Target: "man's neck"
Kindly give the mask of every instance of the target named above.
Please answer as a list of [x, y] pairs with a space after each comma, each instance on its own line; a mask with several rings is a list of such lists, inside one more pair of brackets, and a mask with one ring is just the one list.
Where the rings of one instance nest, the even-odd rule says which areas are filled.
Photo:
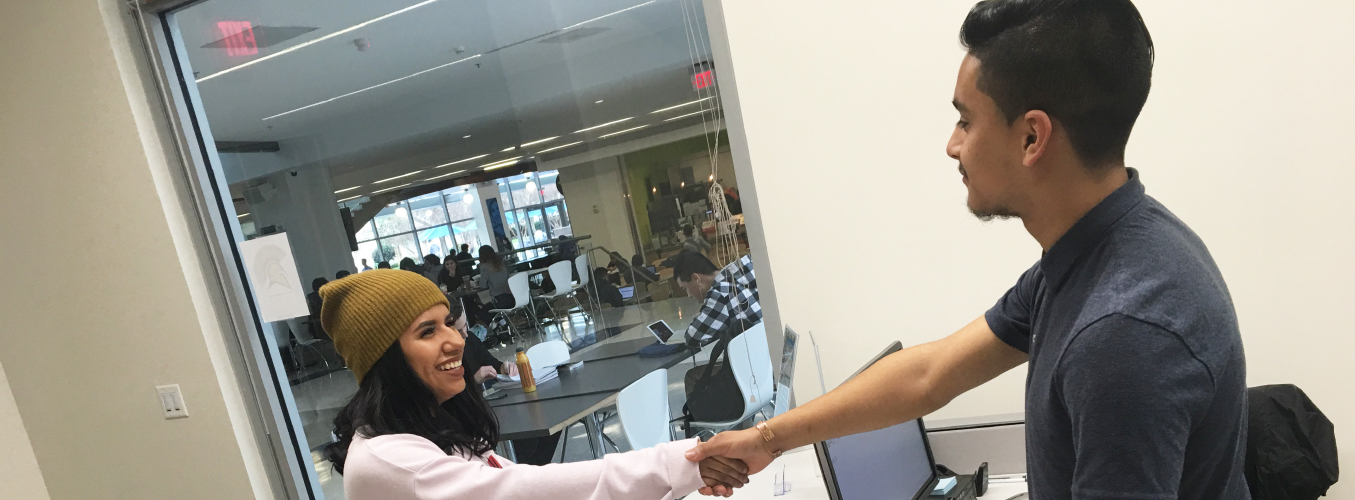
[[1035, 200], [1034, 206], [1022, 212], [1022, 220], [1029, 234], [1036, 239], [1044, 251], [1048, 251], [1073, 225], [1103, 200], [1128, 181], [1128, 170], [1122, 166], [1106, 167], [1105, 174], [1093, 173], [1075, 176], [1064, 182], [1056, 182], [1046, 185]]

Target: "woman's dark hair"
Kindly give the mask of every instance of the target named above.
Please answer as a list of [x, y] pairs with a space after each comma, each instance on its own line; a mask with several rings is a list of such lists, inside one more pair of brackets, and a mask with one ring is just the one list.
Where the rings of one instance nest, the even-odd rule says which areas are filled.
[[390, 269], [391, 267], [390, 263], [387, 261], [382, 261], [377, 264], [377, 268], [380, 269]]
[[1122, 163], [1129, 135], [1148, 97], [1154, 60], [1154, 45], [1141, 15], [1130, 0], [989, 0], [976, 3], [964, 21], [960, 34], [961, 44], [980, 62], [978, 88], [992, 98], [1010, 124], [1031, 110], [1041, 110], [1063, 125], [1078, 156], [1091, 168]]
[[405, 270], [409, 271], [418, 272], [416, 262], [411, 258], [407, 257], [400, 260], [399, 265], [399, 270]]
[[[350, 444], [361, 428], [362, 437], [369, 438], [392, 434], [413, 434], [427, 439], [449, 454], [457, 452], [479, 455], [489, 452], [499, 443], [498, 424], [493, 413], [476, 384], [468, 384], [466, 389], [441, 405], [437, 403], [433, 394], [408, 364], [397, 341], [377, 361], [367, 373], [357, 391], [346, 406], [340, 410], [334, 421], [337, 441], [325, 447], [324, 457], [333, 463], [336, 470], [342, 475]], [[461, 305], [457, 300], [450, 308], [454, 317], [460, 315]]]
[[502, 270], [505, 266], [503, 261], [498, 255], [493, 248], [487, 245], [479, 247], [478, 254], [482, 266], [487, 264], [489, 270], [496, 271]]

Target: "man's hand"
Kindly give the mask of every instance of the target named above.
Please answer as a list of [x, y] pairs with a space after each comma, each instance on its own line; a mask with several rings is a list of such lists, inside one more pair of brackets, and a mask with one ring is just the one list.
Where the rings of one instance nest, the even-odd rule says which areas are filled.
[[[764, 443], [760, 433], [755, 429], [748, 429], [739, 431], [729, 431], [718, 434], [708, 442], [701, 443], [687, 452], [685, 457], [690, 461], [699, 461], [714, 457], [721, 457], [739, 460], [745, 464], [747, 474], [754, 474], [764, 469], [772, 462], [773, 458]], [[699, 490], [702, 495], [712, 495], [721, 494], [719, 490], [708, 486]]]
[[722, 457], [709, 457], [699, 461], [698, 466], [702, 479], [706, 486], [698, 490], [705, 495], [715, 495], [727, 497], [733, 493], [733, 489], [741, 487], [748, 483], [747, 468], [741, 461]]
[[498, 373], [493, 366], [483, 366], [474, 374], [474, 380], [478, 383], [483, 383], [498, 376]]

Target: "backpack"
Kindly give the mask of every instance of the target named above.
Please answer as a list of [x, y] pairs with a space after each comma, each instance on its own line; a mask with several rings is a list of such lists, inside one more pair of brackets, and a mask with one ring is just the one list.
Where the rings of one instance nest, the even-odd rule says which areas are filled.
[[1328, 488], [1338, 480], [1337, 452], [1333, 424], [1297, 386], [1285, 384], [1255, 387], [1248, 390], [1248, 440], [1245, 456], [1244, 474], [1253, 500], [1312, 500], [1325, 495]]

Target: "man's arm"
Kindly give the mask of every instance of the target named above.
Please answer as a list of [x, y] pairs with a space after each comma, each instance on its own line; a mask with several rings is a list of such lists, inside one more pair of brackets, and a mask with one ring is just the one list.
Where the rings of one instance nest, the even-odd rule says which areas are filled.
[[938, 341], [912, 347], [891, 355], [829, 393], [766, 422], [776, 439], [766, 444], [757, 429], [722, 433], [687, 453], [691, 460], [717, 455], [740, 459], [747, 463], [750, 473], [759, 472], [771, 462], [773, 449], [783, 451], [827, 439], [879, 429], [921, 417], [940, 408], [957, 396], [1027, 361], [1027, 354], [1008, 345], [996, 337], [982, 316], [951, 335]]
[[720, 293], [713, 288], [707, 295], [701, 308], [693, 319], [685, 333], [685, 342], [688, 346], [700, 348], [715, 338], [716, 334], [723, 330], [732, 318], [728, 296]]

